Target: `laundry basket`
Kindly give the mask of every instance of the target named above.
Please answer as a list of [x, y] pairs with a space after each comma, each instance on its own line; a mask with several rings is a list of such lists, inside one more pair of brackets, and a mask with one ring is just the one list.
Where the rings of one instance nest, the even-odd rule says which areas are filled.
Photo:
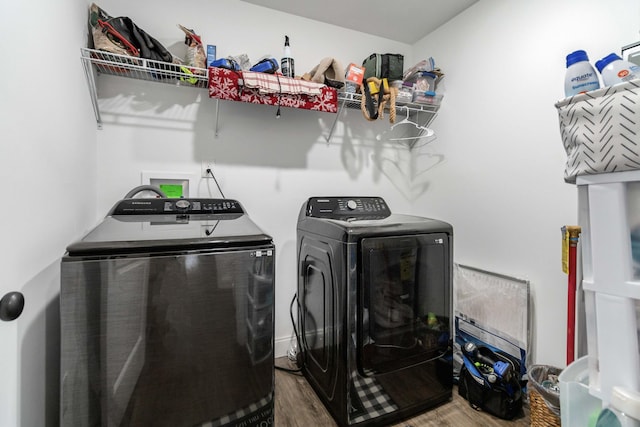
[[529, 378], [530, 418], [532, 427], [560, 427], [560, 402], [558, 376], [561, 372], [561, 369], [546, 365], [532, 365], [529, 370]]

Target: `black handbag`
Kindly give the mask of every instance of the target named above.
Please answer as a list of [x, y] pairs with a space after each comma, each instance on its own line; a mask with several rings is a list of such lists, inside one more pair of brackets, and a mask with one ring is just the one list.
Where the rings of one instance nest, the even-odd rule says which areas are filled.
[[139, 27], [128, 17], [116, 17], [105, 21], [99, 20], [98, 23], [103, 30], [129, 48], [134, 48], [138, 53], [138, 57], [164, 62], [172, 62], [173, 56], [164, 46]]
[[130, 17], [112, 17], [94, 3], [90, 9], [90, 25], [92, 28], [93, 41], [95, 49], [118, 54], [148, 59], [156, 61], [173, 63], [173, 56], [163, 45], [134, 23]]

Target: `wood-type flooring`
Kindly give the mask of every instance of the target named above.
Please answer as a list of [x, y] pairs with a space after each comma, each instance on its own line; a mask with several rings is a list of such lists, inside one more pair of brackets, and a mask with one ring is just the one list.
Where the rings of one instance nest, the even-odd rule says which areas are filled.
[[[274, 425], [278, 427], [336, 427], [337, 425], [314, 391], [302, 375], [283, 371], [276, 369], [275, 378], [275, 414]], [[525, 404], [524, 414], [513, 420], [502, 420], [485, 412], [477, 411], [470, 407], [468, 402], [458, 395], [458, 388], [454, 386], [452, 400], [435, 408], [414, 417], [391, 425], [390, 427], [497, 427], [507, 426], [516, 427], [530, 426], [529, 409]], [[295, 368], [286, 357], [276, 359], [276, 365], [290, 369]]]

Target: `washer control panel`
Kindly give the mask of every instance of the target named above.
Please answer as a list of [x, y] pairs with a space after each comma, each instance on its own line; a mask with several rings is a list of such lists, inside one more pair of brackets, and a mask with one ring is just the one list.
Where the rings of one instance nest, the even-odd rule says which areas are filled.
[[153, 198], [134, 198], [121, 200], [111, 211], [109, 215], [160, 215], [175, 214], [180, 215], [203, 214], [241, 214], [245, 212], [238, 201], [230, 199], [181, 199]]
[[307, 216], [332, 219], [350, 219], [361, 220], [382, 219], [392, 215], [385, 201], [380, 197], [313, 197], [308, 200], [306, 212]]

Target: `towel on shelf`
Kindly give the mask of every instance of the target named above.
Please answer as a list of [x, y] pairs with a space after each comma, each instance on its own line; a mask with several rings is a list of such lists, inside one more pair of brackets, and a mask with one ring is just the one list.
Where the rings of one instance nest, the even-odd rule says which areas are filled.
[[[223, 68], [209, 67], [208, 72], [209, 82], [209, 97], [219, 99], [252, 103], [257, 104], [272, 105], [334, 113], [338, 112], [337, 98], [338, 98], [336, 89], [325, 85], [297, 80], [281, 76], [268, 75], [263, 73], [259, 77], [263, 80], [273, 80], [269, 93], [261, 93], [259, 88], [262, 84], [257, 83], [255, 74], [261, 74], [244, 71], [235, 71]], [[295, 93], [288, 93], [287, 91], [300, 91], [303, 87], [309, 90], [319, 89], [319, 94]], [[246, 84], [253, 85], [258, 87], [250, 87]], [[294, 82], [296, 86], [289, 86]], [[264, 79], [268, 76], [272, 79]], [[243, 77], [247, 82], [243, 83]], [[245, 77], [249, 76], [248, 81]]]
[[244, 81], [244, 86], [248, 88], [258, 89], [261, 94], [276, 94], [280, 93], [287, 94], [301, 94], [315, 96], [322, 94], [322, 88], [327, 85], [296, 79], [279, 75], [245, 71], [242, 71], [242, 77]]

